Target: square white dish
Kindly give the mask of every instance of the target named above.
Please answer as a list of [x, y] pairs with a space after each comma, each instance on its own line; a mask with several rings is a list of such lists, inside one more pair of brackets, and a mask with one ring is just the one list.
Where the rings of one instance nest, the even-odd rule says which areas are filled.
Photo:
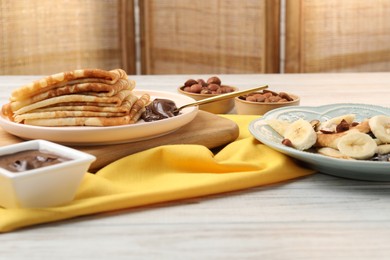
[[95, 156], [55, 143], [43, 140], [33, 140], [16, 144], [0, 147], [0, 158], [3, 156], [27, 150], [43, 150], [70, 159], [56, 164], [19, 172], [12, 172], [4, 168], [0, 167], [0, 206], [6, 208], [26, 208], [49, 207], [62, 205], [68, 203], [73, 200], [80, 183], [92, 162], [96, 160]]

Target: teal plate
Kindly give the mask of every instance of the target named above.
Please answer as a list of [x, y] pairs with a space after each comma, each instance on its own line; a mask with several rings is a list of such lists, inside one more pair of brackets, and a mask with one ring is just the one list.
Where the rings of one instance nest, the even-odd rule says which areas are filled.
[[268, 112], [263, 117], [253, 120], [249, 126], [249, 130], [255, 138], [264, 144], [280, 152], [305, 163], [307, 166], [320, 172], [335, 176], [352, 179], [372, 181], [390, 181], [390, 162], [386, 162], [362, 160], [348, 160], [329, 157], [318, 154], [305, 151], [300, 151], [290, 147], [280, 144], [283, 138], [269, 126], [265, 124], [265, 120], [273, 118], [290, 121], [294, 121], [301, 118], [309, 121], [315, 119], [322, 121], [338, 116], [346, 114], [356, 114], [356, 121], [361, 121], [372, 116], [381, 114], [390, 116], [390, 108], [372, 105], [362, 104], [333, 104], [317, 107], [299, 106], [279, 108]]

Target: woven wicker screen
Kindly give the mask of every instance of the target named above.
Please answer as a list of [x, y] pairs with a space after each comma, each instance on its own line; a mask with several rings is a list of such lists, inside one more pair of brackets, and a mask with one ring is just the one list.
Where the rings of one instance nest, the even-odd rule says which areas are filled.
[[175, 73], [179, 74], [194, 73], [264, 73], [279, 72], [279, 33], [280, 5], [279, 0], [218, 0], [214, 1], [206, 0], [140, 0], [140, 5], [142, 72], [144, 74], [166, 74]]
[[286, 49], [285, 72], [297, 73], [302, 72], [346, 72], [350, 71], [359, 72], [390, 71], [390, 0], [376, 0], [372, 1], [362, 0], [286, 0]]
[[0, 74], [22, 74], [26, 75], [35, 74], [48, 74], [80, 68], [99, 68], [104, 69], [123, 68], [130, 74], [135, 73], [135, 62], [133, 4], [132, 0], [109, 0], [105, 1], [87, 0], [42, 0], [38, 1], [22, 0], [0, 0]]

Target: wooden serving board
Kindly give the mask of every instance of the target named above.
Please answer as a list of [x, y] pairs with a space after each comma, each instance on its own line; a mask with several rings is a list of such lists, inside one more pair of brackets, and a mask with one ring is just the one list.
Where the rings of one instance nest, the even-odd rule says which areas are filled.
[[[175, 144], [198, 144], [203, 145], [211, 149], [221, 146], [235, 140], [238, 137], [239, 131], [237, 124], [231, 120], [200, 110], [194, 120], [188, 124], [173, 132], [166, 135], [143, 141], [109, 145], [87, 146], [74, 146], [73, 148], [95, 155], [97, 159], [91, 166], [89, 170], [90, 172], [94, 172], [108, 164], [116, 160], [131, 154], [162, 145]], [[24, 141], [24, 140], [8, 133], [0, 128], [0, 146], [7, 145]]]

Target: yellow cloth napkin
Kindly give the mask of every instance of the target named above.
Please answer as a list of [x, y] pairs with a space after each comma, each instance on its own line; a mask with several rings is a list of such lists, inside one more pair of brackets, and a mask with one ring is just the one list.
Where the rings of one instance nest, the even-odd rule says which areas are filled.
[[114, 162], [94, 174], [87, 174], [83, 181], [73, 202], [67, 205], [59, 207], [32, 209], [6, 209], [0, 208], [0, 232], [6, 232], [20, 228], [37, 224], [62, 220], [85, 215], [157, 203], [220, 193], [275, 183], [295, 178], [313, 173], [313, 171], [299, 166], [291, 159], [265, 146], [252, 137], [248, 130], [248, 125], [256, 116], [223, 115], [239, 124], [240, 134], [236, 141], [229, 144], [214, 155], [209, 149], [200, 145], [172, 145], [162, 146], [131, 155]]

